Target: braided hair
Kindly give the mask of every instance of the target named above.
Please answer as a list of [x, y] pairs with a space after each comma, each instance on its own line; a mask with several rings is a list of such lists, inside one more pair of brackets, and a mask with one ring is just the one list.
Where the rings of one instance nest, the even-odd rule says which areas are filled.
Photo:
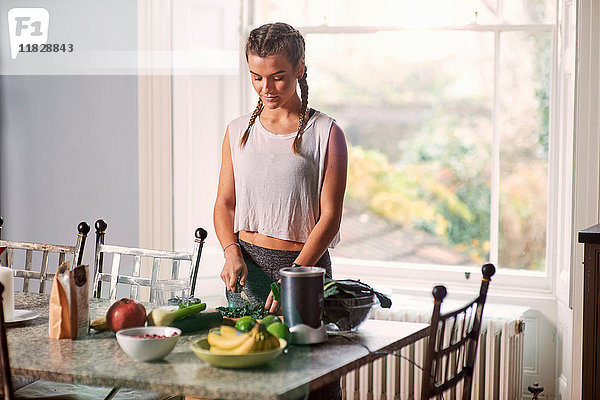
[[[305, 44], [304, 39], [300, 32], [291, 26], [285, 23], [269, 23], [256, 28], [251, 31], [246, 43], [246, 58], [248, 61], [248, 55], [253, 54], [263, 58], [279, 54], [285, 54], [292, 65], [296, 67], [300, 61], [304, 61], [305, 53]], [[301, 105], [298, 131], [294, 140], [292, 148], [295, 154], [299, 154], [300, 143], [307, 122], [308, 96], [307, 70], [306, 66], [303, 74], [298, 81], [301, 92]], [[256, 107], [251, 117], [247, 128], [242, 136], [240, 143], [242, 147], [246, 144], [250, 133], [250, 129], [264, 108], [263, 99], [259, 99]]]

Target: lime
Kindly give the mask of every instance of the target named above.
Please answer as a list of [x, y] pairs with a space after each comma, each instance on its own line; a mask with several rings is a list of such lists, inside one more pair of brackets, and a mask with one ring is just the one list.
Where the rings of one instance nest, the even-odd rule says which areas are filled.
[[255, 323], [257, 322], [255, 318], [251, 316], [247, 315], [245, 316], [241, 316], [243, 317], [238, 318], [238, 321], [249, 321]]
[[253, 317], [249, 316], [246, 316], [239, 318], [234, 327], [243, 332], [247, 332], [251, 330], [257, 322]]
[[271, 315], [268, 315], [262, 319], [261, 324], [267, 327], [272, 324], [278, 322], [282, 322], [277, 316], [273, 315], [269, 314]]
[[289, 339], [291, 335], [287, 325], [281, 322], [275, 322], [267, 326], [267, 331], [273, 335], [274, 335], [279, 338], [284, 339], [289, 342]]

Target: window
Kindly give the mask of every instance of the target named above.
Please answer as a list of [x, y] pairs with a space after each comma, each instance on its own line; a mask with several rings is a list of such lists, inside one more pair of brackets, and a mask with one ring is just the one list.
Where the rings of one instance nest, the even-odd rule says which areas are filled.
[[365, 260], [415, 267], [424, 264], [439, 270], [440, 266], [477, 266], [488, 260], [519, 275], [534, 270], [531, 276], [547, 273], [546, 239], [549, 162], [548, 144], [551, 139], [550, 105], [556, 12], [554, 2], [548, 1], [472, 1], [450, 2], [442, 0], [417, 2], [401, 1], [300, 1], [280, 3], [272, 0], [259, 5], [255, 12], [264, 20], [289, 22], [301, 30], [306, 38], [310, 105], [332, 115], [345, 130], [349, 146], [350, 167], [342, 230], [342, 242], [333, 252], [334, 256], [358, 264]]

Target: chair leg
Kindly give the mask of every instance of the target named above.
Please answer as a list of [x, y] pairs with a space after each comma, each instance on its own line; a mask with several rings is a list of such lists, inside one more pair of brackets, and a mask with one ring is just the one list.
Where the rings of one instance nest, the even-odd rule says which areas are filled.
[[105, 398], [104, 400], [111, 400], [117, 393], [120, 389], [119, 387], [114, 387]]

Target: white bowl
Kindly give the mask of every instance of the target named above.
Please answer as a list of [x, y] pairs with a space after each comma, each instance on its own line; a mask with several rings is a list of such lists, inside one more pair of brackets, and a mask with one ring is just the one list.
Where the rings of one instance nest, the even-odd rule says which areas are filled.
[[[142, 327], [130, 328], [119, 330], [116, 334], [117, 341], [124, 352], [135, 360], [144, 362], [161, 360], [171, 352], [175, 346], [181, 334], [181, 330], [177, 328], [165, 326], [151, 326], [147, 327]], [[145, 335], [153, 335], [166, 336], [154, 338], [142, 337]]]

